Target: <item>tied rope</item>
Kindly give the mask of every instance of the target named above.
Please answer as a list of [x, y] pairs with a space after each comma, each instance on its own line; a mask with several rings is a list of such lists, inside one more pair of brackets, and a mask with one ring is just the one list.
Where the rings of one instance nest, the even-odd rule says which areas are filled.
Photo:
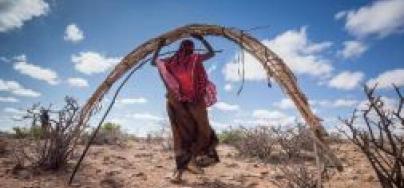
[[[238, 73], [239, 77], [241, 73], [242, 82], [237, 92], [237, 96], [239, 96], [244, 87], [245, 81], [245, 58], [244, 53], [243, 40], [244, 32], [242, 29], [240, 33], [241, 33], [239, 45], [240, 52], [237, 57], [237, 61], [239, 65], [238, 68]], [[240, 63], [242, 67], [241, 72], [240, 70]]]
[[[243, 43], [243, 39], [245, 32], [250, 31], [260, 30], [269, 28], [271, 26], [269, 25], [264, 25], [262, 26], [258, 26], [243, 30], [240, 30], [240, 35], [239, 48], [240, 52], [241, 53], [237, 54], [236, 62], [238, 65], [238, 74], [241, 78], [241, 84], [238, 90], [237, 91], [237, 95], [238, 97], [244, 88], [245, 82], [245, 52]], [[271, 80], [271, 73], [270, 75], [269, 72], [265, 75], [267, 75], [267, 85], [270, 89], [272, 87]], [[268, 58], [268, 53], [266, 47], [264, 53], [265, 53], [266, 63], [269, 61]], [[240, 69], [241, 66], [241, 71]]]

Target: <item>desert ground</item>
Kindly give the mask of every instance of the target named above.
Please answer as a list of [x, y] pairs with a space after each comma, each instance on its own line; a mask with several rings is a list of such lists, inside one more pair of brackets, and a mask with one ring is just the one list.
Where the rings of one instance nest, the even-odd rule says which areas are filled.
[[[221, 162], [211, 167], [205, 168], [205, 173], [198, 175], [185, 173], [183, 184], [172, 184], [168, 179], [171, 175], [174, 168], [173, 152], [164, 149], [160, 143], [131, 140], [123, 145], [96, 145], [91, 147], [71, 187], [80, 187], [87, 188], [98, 187], [107, 188], [140, 187], [149, 188], [153, 187], [169, 188], [189, 187], [198, 188], [228, 188], [232, 187], [239, 188], [265, 188], [276, 187], [273, 182], [284, 178], [274, 164], [268, 163], [263, 163], [251, 158], [241, 158], [235, 148], [223, 144], [218, 147]], [[55, 172], [25, 169], [15, 169], [12, 152], [7, 151], [0, 156], [0, 177], [1, 187], [8, 188], [32, 188], [69, 187], [66, 183], [74, 165], [80, 154], [82, 147], [81, 147], [70, 162], [66, 170]], [[380, 187], [366, 158], [351, 144], [345, 143], [331, 146], [344, 163], [344, 171], [339, 173], [333, 173], [330, 179], [326, 181], [324, 187], [341, 188], [353, 188], [362, 187], [373, 188]], [[10, 138], [7, 142], [13, 142]]]

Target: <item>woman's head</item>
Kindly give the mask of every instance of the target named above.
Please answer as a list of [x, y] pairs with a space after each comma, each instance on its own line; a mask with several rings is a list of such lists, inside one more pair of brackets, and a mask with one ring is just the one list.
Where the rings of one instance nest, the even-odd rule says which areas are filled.
[[185, 39], [187, 40], [183, 40], [180, 45], [178, 52], [185, 55], [189, 55], [193, 53], [194, 49], [194, 44], [191, 40]]

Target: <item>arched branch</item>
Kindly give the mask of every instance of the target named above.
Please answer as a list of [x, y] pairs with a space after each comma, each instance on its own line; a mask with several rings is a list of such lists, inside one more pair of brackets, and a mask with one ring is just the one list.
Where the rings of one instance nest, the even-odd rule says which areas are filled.
[[225, 38], [239, 45], [258, 60], [269, 75], [274, 78], [284, 93], [291, 99], [302, 116], [313, 131], [313, 139], [319, 147], [325, 154], [325, 157], [331, 161], [338, 169], [342, 170], [342, 165], [335, 155], [325, 143], [323, 138], [326, 134], [324, 129], [321, 124], [319, 119], [312, 111], [304, 94], [302, 93], [297, 84], [297, 79], [281, 58], [278, 57], [275, 53], [249, 34], [233, 28], [227, 28], [219, 25], [197, 24], [193, 24], [183, 26], [151, 39], [140, 45], [127, 55], [120, 62], [101, 84], [83, 107], [81, 113], [80, 121], [81, 125], [85, 125], [88, 121], [91, 113], [96, 105], [101, 101], [103, 97], [115, 82], [119, 79], [129, 70], [157, 49], [162, 38], [166, 40], [166, 46], [180, 39], [189, 37], [194, 34], [205, 36], [216, 36]]

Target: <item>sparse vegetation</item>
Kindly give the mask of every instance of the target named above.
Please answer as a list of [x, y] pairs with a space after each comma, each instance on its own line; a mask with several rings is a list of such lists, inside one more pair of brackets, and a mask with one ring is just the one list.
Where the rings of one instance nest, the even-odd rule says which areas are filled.
[[151, 143], [156, 143], [162, 146], [163, 151], [170, 151], [174, 149], [173, 137], [171, 131], [169, 123], [165, 121], [164, 121], [162, 122], [161, 123], [161, 127], [159, 130], [148, 134], [146, 138], [146, 142], [150, 144]]
[[281, 126], [275, 127], [265, 126], [261, 126], [253, 128], [246, 128], [242, 127], [236, 128], [232, 128], [222, 131], [219, 136], [221, 143], [232, 145], [244, 156], [249, 157], [255, 157], [264, 161], [272, 160], [271, 155], [272, 151], [275, 151], [273, 147], [276, 147], [277, 155], [287, 155], [286, 158], [298, 158], [303, 151], [313, 152], [313, 143], [308, 134], [310, 130], [302, 124], [298, 123], [296, 127], [285, 127]]
[[234, 128], [230, 128], [228, 129], [223, 131], [218, 135], [219, 139], [220, 142], [222, 143], [231, 145], [232, 144], [241, 141], [243, 138], [243, 131], [240, 129]]
[[253, 157], [265, 161], [269, 160], [275, 141], [273, 134], [273, 132], [270, 127], [262, 126], [252, 128], [245, 128], [241, 127], [236, 129], [229, 129], [222, 132], [219, 136], [221, 142], [234, 146], [239, 152], [241, 156], [248, 157]]
[[14, 128], [16, 138], [21, 138], [16, 142], [16, 146], [13, 147], [13, 154], [18, 166], [30, 165], [36, 167], [47, 170], [50, 169], [55, 170], [59, 169], [66, 164], [69, 158], [73, 152], [76, 141], [80, 133], [76, 126], [79, 107], [76, 100], [70, 97], [65, 97], [65, 105], [62, 109], [57, 111], [42, 107], [38, 104], [32, 106], [27, 112], [27, 114], [22, 118], [31, 122], [31, 128]]
[[[275, 164], [280, 173], [279, 176], [283, 177], [272, 181], [273, 183], [279, 187], [298, 188], [316, 188], [318, 183], [318, 169], [313, 167], [315, 165], [314, 160], [313, 142], [308, 131], [311, 131], [303, 124], [297, 122], [295, 127], [291, 127], [277, 126], [279, 127], [262, 126], [248, 129], [243, 127], [237, 128], [233, 128], [223, 131], [219, 136], [222, 143], [228, 144], [233, 146], [238, 150], [240, 155], [246, 157], [253, 157], [267, 163], [271, 163]], [[322, 179], [327, 179], [326, 169], [322, 169], [321, 176]], [[304, 153], [308, 155], [303, 155]]]
[[401, 131], [404, 127], [404, 114], [402, 110], [404, 103], [404, 98], [401, 93], [399, 88], [395, 87], [398, 98], [397, 102], [397, 106], [393, 109], [387, 105], [387, 102], [382, 97], [375, 94], [376, 86], [370, 88], [365, 85], [364, 89], [367, 99], [367, 103], [365, 109], [355, 110], [351, 118], [342, 120], [347, 130], [340, 129], [348, 138], [353, 143], [364, 153], [370, 163], [378, 178], [383, 188], [395, 188], [404, 187], [404, 136]]
[[272, 129], [274, 133], [274, 136], [276, 140], [278, 145], [282, 151], [281, 150], [281, 154], [286, 154], [288, 159], [289, 158], [300, 158], [303, 151], [308, 151], [312, 152], [313, 150], [313, 142], [309, 134], [309, 130], [304, 124], [297, 122], [295, 127], [285, 127], [279, 126]]
[[[102, 125], [93, 141], [93, 144], [100, 145], [106, 144], [113, 145], [118, 145], [122, 144], [125, 140], [126, 136], [124, 132], [122, 130], [120, 125], [116, 123], [111, 122], [107, 122]], [[82, 138], [85, 143], [87, 143], [92, 133], [93, 132], [87, 132], [85, 133], [84, 133]]]
[[13, 132], [13, 134], [14, 138], [19, 139], [24, 139], [29, 138], [40, 139], [44, 137], [44, 130], [40, 127], [36, 126], [33, 126], [29, 127], [13, 127], [14, 134]]

